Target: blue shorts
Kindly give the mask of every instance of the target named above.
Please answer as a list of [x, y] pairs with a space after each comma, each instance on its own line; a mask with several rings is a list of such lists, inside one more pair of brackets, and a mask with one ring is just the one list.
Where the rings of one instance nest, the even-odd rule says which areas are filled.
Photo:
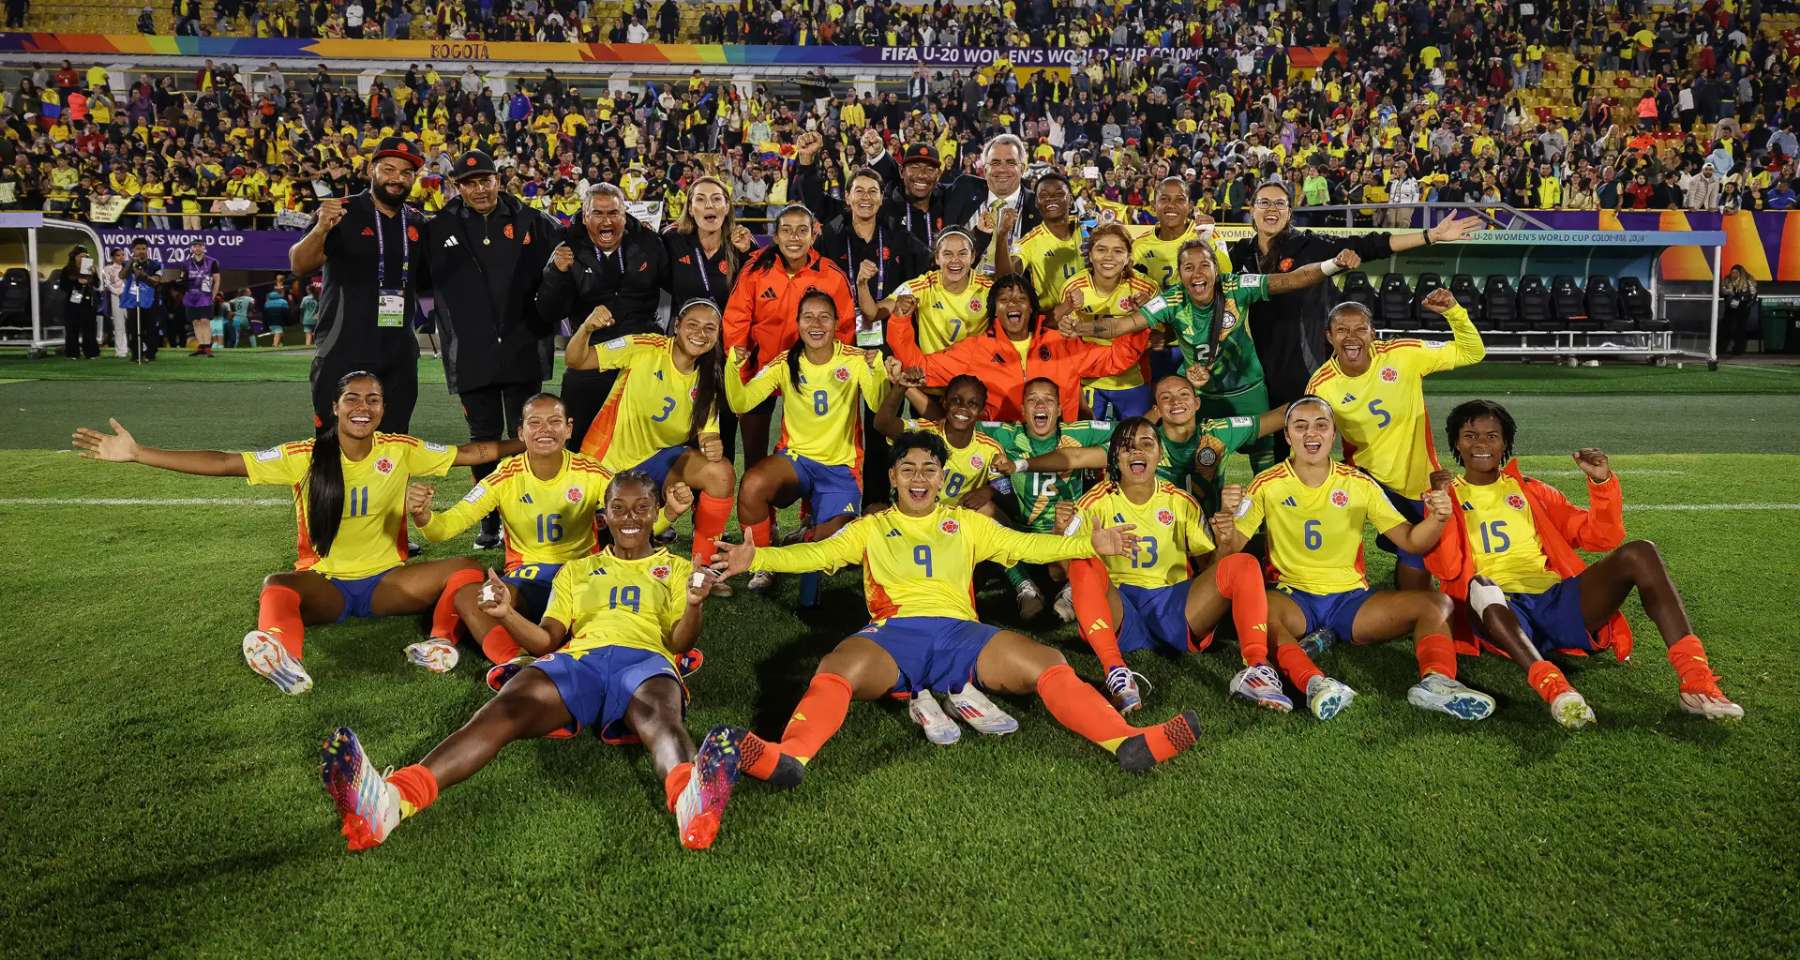
[[1361, 607], [1375, 593], [1370, 588], [1360, 588], [1335, 594], [1315, 594], [1284, 587], [1278, 588], [1299, 606], [1305, 619], [1303, 635], [1319, 629], [1330, 629], [1341, 642], [1352, 642], [1354, 621]]
[[[1402, 496], [1384, 484], [1376, 481], [1386, 495], [1389, 501], [1408, 523], [1416, 524], [1424, 520], [1425, 510], [1422, 499], [1410, 499]], [[1425, 569], [1423, 557], [1404, 550], [1384, 536], [1377, 536], [1377, 546], [1384, 551], [1395, 554], [1399, 565], [1420, 569]]]
[[525, 564], [504, 575], [503, 580], [519, 590], [519, 600], [516, 610], [524, 617], [534, 623], [541, 622], [551, 596], [553, 579], [561, 567], [561, 563], [544, 563], [540, 564]]
[[627, 709], [637, 689], [647, 681], [660, 676], [668, 676], [681, 686], [684, 711], [688, 694], [669, 658], [649, 650], [623, 646], [604, 646], [574, 654], [559, 652], [538, 659], [531, 666], [544, 672], [556, 685], [560, 696], [573, 719], [575, 731], [585, 728], [597, 728], [597, 735], [604, 741], [615, 744], [637, 742], [637, 737], [625, 723]]
[[1181, 373], [1183, 358], [1178, 347], [1166, 347], [1159, 350], [1145, 351], [1151, 365], [1150, 381], [1152, 385], [1166, 376], [1177, 375]]
[[860, 479], [851, 465], [827, 466], [805, 457], [783, 450], [783, 455], [789, 459], [797, 476], [802, 496], [807, 502], [811, 521], [815, 524], [846, 514], [853, 516], [860, 512], [862, 497]]
[[[1581, 610], [1579, 577], [1564, 580], [1538, 594], [1506, 594], [1507, 605], [1514, 613], [1524, 634], [1543, 656], [1559, 650], [1593, 651], [1594, 647]], [[1485, 632], [1477, 619], [1471, 618], [1476, 635], [1486, 641]]]
[[1145, 415], [1153, 405], [1153, 394], [1148, 384], [1119, 390], [1107, 390], [1091, 388], [1083, 391], [1091, 410], [1090, 419], [1113, 421]]
[[630, 469], [646, 471], [653, 477], [659, 489], [666, 485], [668, 475], [682, 455], [688, 452], [693, 448], [683, 445], [664, 448]]
[[1161, 652], [1170, 655], [1180, 655], [1191, 651], [1189, 625], [1185, 617], [1185, 608], [1191, 582], [1182, 583], [1156, 588], [1147, 588], [1128, 585], [1116, 586], [1121, 599], [1122, 616], [1117, 633], [1120, 652], [1126, 653], [1154, 646]]
[[856, 634], [873, 640], [893, 658], [899, 669], [899, 676], [892, 692], [910, 694], [931, 690], [949, 692], [960, 690], [975, 679], [978, 656], [989, 641], [1001, 629], [978, 622], [942, 617], [897, 617], [871, 623]]
[[391, 568], [377, 574], [363, 578], [347, 579], [338, 578], [327, 575], [326, 579], [337, 588], [344, 601], [344, 608], [337, 622], [341, 623], [352, 618], [370, 618], [375, 616], [372, 607], [373, 594], [383, 578], [395, 568]]

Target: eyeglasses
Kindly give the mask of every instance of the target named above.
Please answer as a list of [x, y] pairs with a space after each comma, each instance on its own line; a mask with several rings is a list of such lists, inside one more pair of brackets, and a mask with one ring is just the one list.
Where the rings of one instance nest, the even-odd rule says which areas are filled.
[[1253, 206], [1260, 209], [1287, 209], [1290, 205], [1288, 200], [1282, 199], [1261, 198], [1254, 201]]

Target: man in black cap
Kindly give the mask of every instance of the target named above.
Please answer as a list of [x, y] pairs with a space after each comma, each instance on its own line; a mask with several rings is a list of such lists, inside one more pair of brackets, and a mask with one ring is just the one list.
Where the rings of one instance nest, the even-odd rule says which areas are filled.
[[[448, 389], [460, 399], [472, 441], [496, 441], [518, 433], [525, 401], [539, 391], [551, 372], [554, 325], [542, 319], [535, 307], [536, 292], [561, 225], [546, 214], [502, 191], [493, 160], [483, 151], [471, 151], [456, 160], [449, 174], [458, 192], [425, 227], [418, 287], [434, 293], [434, 310]], [[497, 549], [501, 544], [498, 513], [484, 517], [475, 544], [478, 549]], [[494, 462], [470, 468], [477, 484], [495, 469]]]
[[[936, 149], [924, 142], [905, 145], [898, 165], [882, 146], [879, 135], [871, 131], [864, 134], [862, 145], [868, 165], [881, 173], [904, 207], [890, 214], [930, 248], [943, 228], [954, 227], [966, 228], [975, 236], [983, 270], [992, 270], [992, 245], [988, 242], [1004, 208], [1016, 210], [1010, 239], [1014, 244], [1039, 222], [1033, 192], [1022, 183], [1029, 157], [1023, 141], [1013, 134], [999, 134], [986, 144], [981, 154], [986, 176], [954, 175], [945, 180]], [[806, 134], [796, 144], [798, 158], [803, 165], [808, 162], [805, 152]]]
[[[887, 193], [881, 211], [882, 217], [896, 223], [929, 250], [945, 226], [959, 226], [957, 222], [947, 222], [936, 192], [941, 172], [937, 152], [930, 144], [917, 143], [906, 145], [899, 166], [884, 148], [878, 132], [865, 131], [863, 147], [868, 165], [882, 175]], [[801, 201], [822, 220], [830, 219], [823, 182], [815, 160], [825, 141], [818, 133], [806, 132], [796, 140], [796, 183]]]
[[415, 278], [426, 217], [404, 205], [424, 156], [417, 145], [396, 136], [382, 140], [369, 165], [369, 190], [347, 198], [327, 198], [320, 203], [312, 229], [290, 249], [290, 268], [295, 278], [304, 278], [323, 267], [315, 356], [311, 372], [316, 427], [330, 426], [337, 382], [344, 374], [361, 369], [375, 374], [383, 387], [384, 411], [380, 431], [408, 433], [418, 390], [418, 345], [411, 321], [417, 310]]

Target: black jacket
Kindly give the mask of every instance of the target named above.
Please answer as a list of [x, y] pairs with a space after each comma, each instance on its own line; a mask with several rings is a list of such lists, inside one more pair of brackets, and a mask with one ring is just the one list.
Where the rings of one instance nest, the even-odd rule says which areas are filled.
[[[932, 268], [932, 255], [925, 245], [899, 224], [883, 216], [877, 218], [877, 234], [866, 242], [857, 236], [846, 213], [825, 223], [814, 247], [820, 254], [836, 263], [849, 279], [853, 294], [856, 288], [856, 271], [865, 259], [878, 264], [877, 280], [871, 281], [871, 290], [877, 301], [887, 297], [904, 282], [921, 275]], [[880, 250], [876, 249], [876, 240], [880, 240]]]
[[[928, 246], [937, 234], [948, 228], [969, 228], [988, 197], [989, 187], [985, 178], [969, 175], [958, 175], [948, 181], [940, 180], [929, 201], [930, 221], [906, 203], [900, 168], [891, 155], [884, 154], [871, 166], [882, 174], [888, 185], [889, 199], [882, 212], [901, 224]], [[1036, 206], [1034, 191], [1022, 185], [1020, 197], [1021, 216], [1014, 242], [1041, 222]], [[985, 253], [990, 236], [977, 228], [971, 230], [976, 239], [978, 256]]]
[[434, 311], [448, 387], [452, 394], [504, 383], [542, 382], [551, 374], [554, 325], [544, 320], [535, 307], [537, 289], [560, 227], [551, 217], [504, 193], [486, 218], [467, 208], [461, 198], [452, 200], [426, 225], [420, 288], [434, 290]]
[[547, 260], [542, 270], [543, 280], [537, 294], [537, 309], [544, 322], [574, 331], [597, 305], [606, 305], [614, 317], [614, 324], [592, 335], [595, 343], [623, 336], [663, 332], [658, 320], [667, 255], [660, 236], [628, 216], [623, 242], [614, 253], [602, 256], [579, 221], [567, 226], [554, 240], [569, 244], [576, 258], [566, 273]]

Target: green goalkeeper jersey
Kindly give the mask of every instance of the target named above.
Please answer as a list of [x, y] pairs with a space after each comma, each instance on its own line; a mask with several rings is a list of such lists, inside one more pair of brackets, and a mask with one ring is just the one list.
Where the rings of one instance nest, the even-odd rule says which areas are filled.
[[[1056, 532], [1054, 524], [1057, 503], [1066, 500], [1073, 503], [1086, 489], [1085, 471], [1072, 471], [1062, 474], [1047, 472], [1014, 473], [1009, 480], [1022, 517], [1029, 531], [1044, 533]], [[1014, 461], [1064, 448], [1095, 446], [1105, 448], [1110, 438], [1113, 424], [1093, 421], [1060, 424], [1055, 433], [1047, 437], [1034, 437], [1023, 424], [986, 422], [980, 425], [981, 431], [998, 442]]]
[[[1217, 281], [1215, 303], [1191, 304], [1184, 286], [1170, 286], [1142, 306], [1139, 311], [1152, 328], [1166, 328], [1183, 356], [1182, 374], [1193, 364], [1208, 366], [1212, 379], [1201, 393], [1203, 397], [1228, 398], [1263, 384], [1264, 377], [1246, 321], [1248, 306], [1268, 299], [1266, 274], [1222, 274]], [[1215, 313], [1222, 309], [1223, 317], [1215, 323]]]
[[1191, 489], [1208, 515], [1217, 511], [1224, 482], [1224, 465], [1228, 455], [1256, 443], [1259, 432], [1258, 417], [1231, 417], [1205, 420], [1198, 423], [1194, 432], [1186, 440], [1177, 442], [1168, 438], [1159, 425], [1158, 432], [1164, 455], [1157, 468], [1158, 476], [1184, 490]]

